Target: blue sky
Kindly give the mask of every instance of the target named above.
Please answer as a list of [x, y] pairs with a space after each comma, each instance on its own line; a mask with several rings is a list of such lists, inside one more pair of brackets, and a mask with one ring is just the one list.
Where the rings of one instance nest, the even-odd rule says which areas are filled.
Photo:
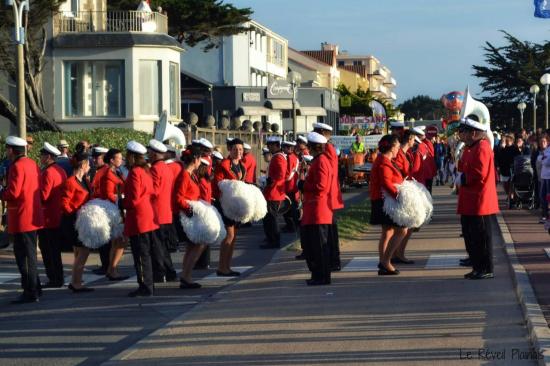
[[550, 19], [538, 19], [533, 16], [534, 11], [533, 0], [341, 0], [337, 1], [319, 0], [226, 0], [239, 7], [251, 7], [254, 11], [253, 18], [288, 39], [291, 47], [301, 50], [319, 49], [322, 41], [339, 44], [340, 48], [352, 54], [372, 54], [391, 69], [398, 84], [396, 91], [399, 103], [417, 94], [426, 94], [436, 98], [449, 91], [462, 90], [469, 84], [474, 93], [480, 93], [479, 80], [472, 75], [472, 64], [483, 64], [483, 47], [485, 40], [501, 46], [504, 42], [500, 29], [505, 30], [520, 39], [539, 43], [550, 39]]

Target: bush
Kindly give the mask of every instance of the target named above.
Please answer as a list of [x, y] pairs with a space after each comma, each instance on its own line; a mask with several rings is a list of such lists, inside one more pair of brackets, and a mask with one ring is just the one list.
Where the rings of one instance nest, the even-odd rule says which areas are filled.
[[[95, 129], [89, 129], [80, 131], [60, 132], [43, 131], [30, 134], [34, 139], [33, 147], [29, 156], [38, 162], [39, 152], [45, 141], [55, 146], [59, 143], [59, 140], [64, 139], [69, 143], [71, 153], [76, 145], [80, 140], [85, 140], [92, 144], [97, 144], [107, 148], [116, 148], [124, 151], [128, 141], [135, 140], [145, 145], [152, 138], [151, 134], [145, 132], [122, 128], [99, 128]], [[5, 157], [5, 146], [4, 144], [5, 138], [2, 138], [2, 142], [0, 145], [0, 156]]]

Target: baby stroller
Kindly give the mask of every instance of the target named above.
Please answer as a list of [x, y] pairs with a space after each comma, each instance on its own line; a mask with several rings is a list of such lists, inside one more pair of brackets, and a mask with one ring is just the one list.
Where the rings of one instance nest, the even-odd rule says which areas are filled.
[[511, 204], [515, 204], [515, 208], [521, 208], [525, 205], [529, 209], [533, 209], [535, 205], [535, 184], [534, 179], [536, 179], [531, 165], [530, 156], [528, 155], [519, 155], [514, 158], [511, 177], [512, 187], [511, 186], [514, 198]]

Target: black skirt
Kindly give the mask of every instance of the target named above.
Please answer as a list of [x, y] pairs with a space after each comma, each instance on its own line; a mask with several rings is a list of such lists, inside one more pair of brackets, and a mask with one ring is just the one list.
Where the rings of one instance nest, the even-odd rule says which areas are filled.
[[387, 226], [402, 227], [397, 224], [392, 220], [390, 216], [385, 213], [383, 209], [384, 202], [385, 201], [382, 199], [371, 201], [371, 208], [370, 225], [380, 225]]
[[78, 233], [75, 227], [76, 220], [77, 216], [76, 212], [70, 215], [65, 215], [67, 214], [62, 215], [61, 223], [61, 227], [62, 237], [64, 242], [64, 246], [71, 247], [82, 247], [84, 246], [78, 238]]
[[218, 211], [222, 217], [222, 220], [225, 226], [234, 226], [238, 227], [240, 224], [241, 223], [230, 219], [224, 215], [220, 200], [215, 200], [213, 204], [213, 205]]

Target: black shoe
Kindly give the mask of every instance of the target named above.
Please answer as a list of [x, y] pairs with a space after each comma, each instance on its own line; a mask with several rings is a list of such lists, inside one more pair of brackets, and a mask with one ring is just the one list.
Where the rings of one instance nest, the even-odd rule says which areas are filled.
[[395, 257], [391, 259], [391, 263], [394, 264], [414, 264], [415, 262], [414, 260], [406, 259], [402, 259], [398, 257]]
[[305, 253], [301, 253], [301, 254], [295, 256], [295, 259], [298, 260], [306, 260], [306, 258], [304, 254]]
[[38, 297], [34, 296], [31, 296], [23, 294], [16, 299], [11, 301], [12, 304], [16, 304], [33, 303], [39, 302], [39, 301]]
[[107, 272], [106, 269], [101, 268], [97, 268], [97, 269], [92, 270], [92, 274], [93, 273], [97, 275], [106, 275]]
[[476, 272], [472, 270], [472, 271], [465, 274], [464, 277], [466, 279], [470, 279]]
[[68, 287], [73, 293], [81, 293], [90, 292], [94, 291], [94, 288], [85, 287], [85, 286], [79, 288], [75, 288], [72, 284], [69, 284]]
[[202, 287], [201, 284], [194, 282], [188, 282], [182, 279], [180, 279], [180, 289], [197, 289]]
[[330, 285], [328, 284], [332, 283], [330, 281], [326, 281], [313, 279], [309, 279], [305, 281], [308, 286]]
[[154, 279], [154, 283], [163, 283], [167, 282], [166, 277], [164, 276], [155, 276]]
[[110, 281], [122, 281], [126, 280], [130, 278], [129, 276], [121, 275], [117, 276], [113, 276], [109, 274], [106, 275], [106, 276], [109, 280]]
[[386, 268], [380, 263], [378, 265], [379, 271], [378, 269], [378, 274], [379, 276], [392, 275], [397, 275], [401, 272], [397, 269], [393, 270], [390, 270]]
[[47, 282], [46, 284], [42, 285], [42, 288], [60, 288], [64, 286], [64, 283], [62, 282]]
[[332, 273], [333, 272], [341, 271], [341, 265], [332, 265], [330, 269]]
[[216, 275], [219, 277], [235, 277], [240, 276], [241, 273], [236, 271], [231, 271], [227, 273], [224, 273], [220, 271], [216, 271]]
[[264, 245], [260, 245], [260, 249], [279, 249], [280, 247], [279, 245], [265, 244]]
[[459, 261], [459, 265], [461, 266], [468, 267], [472, 266], [472, 262], [470, 258], [465, 258], [467, 259], [462, 259]]
[[133, 291], [128, 294], [129, 297], [149, 297], [153, 296], [152, 292], [144, 288], [138, 288], [138, 289]]
[[491, 272], [487, 272], [483, 271], [477, 272], [477, 271], [473, 273], [466, 279], [476, 280], [485, 279], [490, 279], [494, 278], [494, 274]]
[[173, 274], [175, 275], [166, 276], [165, 280], [167, 281], [165, 282], [177, 282], [179, 279], [177, 275], [178, 274]]

